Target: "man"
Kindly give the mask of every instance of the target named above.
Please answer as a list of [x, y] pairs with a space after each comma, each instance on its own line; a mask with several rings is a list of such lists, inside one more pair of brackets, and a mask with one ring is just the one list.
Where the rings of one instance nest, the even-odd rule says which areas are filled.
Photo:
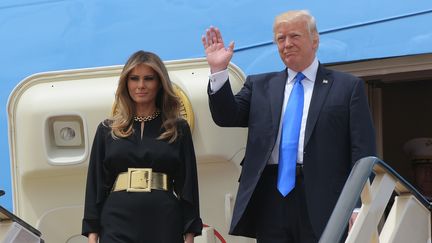
[[318, 242], [354, 163], [362, 157], [375, 155], [375, 137], [363, 81], [351, 75], [327, 69], [318, 62], [316, 54], [319, 43], [319, 37], [314, 19], [306, 10], [286, 12], [276, 17], [273, 28], [275, 41], [282, 61], [287, 67], [283, 71], [248, 76], [241, 91], [234, 96], [228, 80], [227, 66], [233, 55], [234, 42], [225, 47], [220, 31], [214, 27], [209, 28], [202, 40], [211, 72], [208, 92], [211, 112], [213, 119], [217, 125], [225, 127], [248, 127], [248, 134], [246, 152], [242, 165], [239, 187], [231, 224], [230, 234], [257, 238], [258, 243]]

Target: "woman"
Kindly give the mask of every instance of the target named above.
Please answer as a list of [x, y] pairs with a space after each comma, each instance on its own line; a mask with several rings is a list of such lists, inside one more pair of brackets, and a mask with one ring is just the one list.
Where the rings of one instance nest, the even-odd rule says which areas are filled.
[[183, 242], [192, 243], [195, 235], [201, 234], [202, 224], [199, 214], [196, 162], [190, 129], [186, 121], [179, 118], [180, 102], [174, 91], [165, 66], [158, 56], [150, 52], [138, 51], [129, 58], [122, 71], [116, 93], [112, 117], [104, 121], [98, 126], [93, 144], [88, 171], [82, 234], [88, 237], [90, 243], [96, 243], [98, 239], [102, 243], [118, 242], [143, 243], [178, 243]]

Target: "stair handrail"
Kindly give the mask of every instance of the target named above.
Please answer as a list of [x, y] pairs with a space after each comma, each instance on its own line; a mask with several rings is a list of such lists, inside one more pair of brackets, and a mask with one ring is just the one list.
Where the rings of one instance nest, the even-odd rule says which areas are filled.
[[410, 193], [415, 196], [418, 201], [430, 211], [432, 210], [431, 203], [415, 188], [388, 165], [377, 157], [370, 156], [362, 158], [357, 161], [352, 169], [334, 209], [331, 216], [321, 237], [319, 243], [331, 243], [340, 242], [347, 228], [341, 226], [349, 225], [348, 223], [353, 211], [357, 204], [363, 189], [366, 183], [374, 171], [377, 172], [383, 171], [393, 177], [397, 182], [395, 189], [396, 193], [401, 194], [406, 193]]

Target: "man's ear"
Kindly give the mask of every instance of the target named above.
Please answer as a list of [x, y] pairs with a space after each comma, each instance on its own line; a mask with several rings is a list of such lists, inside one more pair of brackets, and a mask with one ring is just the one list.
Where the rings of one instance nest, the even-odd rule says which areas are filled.
[[315, 34], [313, 38], [313, 46], [316, 52], [318, 50], [319, 44], [319, 35], [317, 34]]

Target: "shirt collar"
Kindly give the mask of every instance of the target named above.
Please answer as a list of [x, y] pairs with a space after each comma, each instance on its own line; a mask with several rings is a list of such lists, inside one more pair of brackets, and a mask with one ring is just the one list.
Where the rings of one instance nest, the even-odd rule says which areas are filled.
[[[309, 66], [301, 72], [305, 75], [306, 78], [303, 80], [311, 81], [313, 84], [315, 81], [318, 69], [319, 63], [317, 57], [315, 57], [313, 61], [310, 66]], [[294, 78], [297, 74], [298, 72], [292, 70], [288, 68], [287, 67], [288, 75], [288, 82], [292, 82]]]

